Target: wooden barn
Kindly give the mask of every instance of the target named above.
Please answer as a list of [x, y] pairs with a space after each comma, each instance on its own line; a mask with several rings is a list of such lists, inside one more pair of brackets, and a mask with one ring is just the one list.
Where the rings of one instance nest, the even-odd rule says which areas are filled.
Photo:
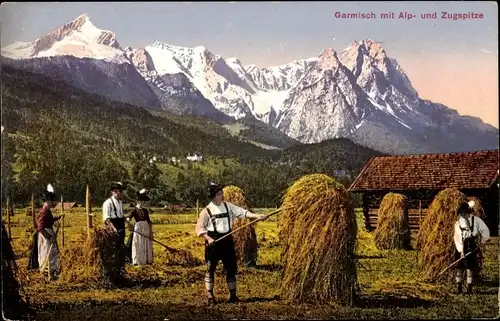
[[63, 203], [59, 202], [54, 208], [54, 210], [60, 210], [61, 208], [61, 204], [63, 204], [64, 208], [64, 209], [68, 209], [81, 207], [81, 205], [79, 203], [75, 202], [65, 202]]
[[426, 214], [428, 207], [439, 191], [448, 188], [456, 188], [470, 197], [476, 197], [480, 200], [486, 215], [485, 222], [488, 226], [493, 236], [497, 236], [499, 231], [499, 150], [486, 150], [484, 151], [438, 154], [431, 154], [396, 156], [379, 156], [371, 158], [365, 165], [356, 179], [348, 189], [354, 193], [362, 193], [364, 215], [366, 228], [370, 231], [376, 228], [378, 208], [384, 195], [390, 192], [396, 192], [407, 196], [410, 202], [409, 215], [411, 230], [417, 230]]

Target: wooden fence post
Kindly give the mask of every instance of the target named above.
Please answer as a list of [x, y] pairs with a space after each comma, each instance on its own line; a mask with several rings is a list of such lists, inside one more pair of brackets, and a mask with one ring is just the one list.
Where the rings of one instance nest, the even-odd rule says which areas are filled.
[[88, 184], [87, 183], [86, 192], [86, 205], [87, 223], [87, 227], [88, 237], [90, 237], [91, 232], [90, 232], [92, 225], [92, 223], [90, 211], [90, 192]]
[[63, 197], [61, 194], [61, 229], [62, 227], [61, 234], [61, 246], [64, 247], [64, 236], [65, 238], [64, 231], [64, 220], [66, 218], [62, 215], [64, 215], [64, 206]]
[[422, 222], [422, 202], [423, 201], [419, 200], [419, 229], [417, 230], [420, 230]]
[[32, 192], [31, 199], [31, 211], [33, 223], [35, 230], [36, 232], [36, 214], [34, 198], [34, 194]]

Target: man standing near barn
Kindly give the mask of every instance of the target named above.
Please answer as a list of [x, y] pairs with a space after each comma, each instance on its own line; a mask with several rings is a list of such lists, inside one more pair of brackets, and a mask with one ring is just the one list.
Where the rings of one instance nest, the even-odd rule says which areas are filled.
[[223, 201], [223, 186], [215, 183], [210, 183], [208, 190], [208, 195], [211, 201], [200, 213], [195, 229], [196, 235], [205, 237], [205, 260], [207, 264], [207, 271], [205, 277], [205, 284], [207, 291], [209, 304], [215, 303], [215, 298], [213, 293], [214, 281], [214, 275], [219, 261], [223, 261], [222, 262], [226, 271], [226, 279], [230, 293], [229, 303], [234, 303], [239, 301], [236, 295], [236, 285], [237, 259], [232, 236], [226, 237], [218, 242], [214, 242], [218, 239], [232, 232], [232, 222], [234, 219], [247, 218], [256, 218], [263, 221], [267, 216], [252, 213], [242, 208], [230, 203]]
[[479, 243], [485, 244], [490, 238], [490, 232], [486, 224], [480, 218], [473, 215], [469, 203], [464, 202], [464, 203], [460, 205], [458, 212], [459, 218], [455, 224], [455, 229], [454, 240], [456, 249], [455, 254], [455, 260], [460, 260], [457, 267], [458, 269], [456, 279], [458, 289], [458, 293], [462, 293], [462, 279], [465, 269], [467, 272], [467, 294], [472, 294], [473, 278], [473, 272], [478, 266], [477, 254]]

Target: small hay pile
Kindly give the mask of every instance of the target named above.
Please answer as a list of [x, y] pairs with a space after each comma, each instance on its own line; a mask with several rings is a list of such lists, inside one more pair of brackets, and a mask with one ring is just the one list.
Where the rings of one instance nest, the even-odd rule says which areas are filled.
[[382, 279], [374, 282], [371, 286], [370, 294], [380, 295], [394, 297], [413, 298], [431, 301], [436, 301], [443, 297], [444, 292], [441, 286], [427, 283], [417, 280], [402, 280]]
[[71, 246], [63, 247], [61, 251], [61, 271], [59, 279], [62, 282], [78, 282], [91, 284], [110, 283], [118, 283], [123, 280], [125, 272], [125, 251], [117, 251], [117, 244], [119, 241], [118, 235], [107, 228], [96, 228], [91, 231], [90, 238], [87, 237], [87, 233], [82, 231], [78, 241]]
[[[454, 253], [455, 249], [454, 238], [454, 226], [458, 216], [457, 212], [460, 204], [466, 200], [466, 196], [456, 189], [449, 188], [439, 192], [431, 204], [417, 236], [418, 262], [418, 269], [422, 277], [426, 280], [432, 280], [447, 267], [454, 262]], [[439, 278], [442, 280], [451, 281], [455, 278], [454, 270], [450, 269], [449, 273], [445, 273]]]
[[201, 260], [192, 255], [191, 251], [181, 249], [177, 249], [170, 247], [162, 247], [162, 255], [161, 255], [166, 262], [166, 265], [170, 266], [193, 267], [199, 266], [203, 264]]
[[411, 249], [411, 235], [409, 226], [408, 207], [408, 199], [403, 195], [395, 193], [388, 193], [383, 198], [378, 211], [377, 226], [374, 235], [376, 247], [380, 250], [390, 250], [394, 249], [409, 250]]
[[280, 240], [284, 245], [282, 257], [284, 266], [281, 293], [282, 298], [289, 301], [294, 300], [318, 303], [334, 302], [350, 305], [355, 301], [357, 282], [357, 276], [355, 252], [357, 228], [356, 216], [347, 191], [342, 184], [338, 183], [329, 176], [322, 174], [305, 175], [288, 188], [283, 198], [282, 210], [279, 221], [279, 230]]
[[[255, 223], [245, 228], [238, 231], [233, 234], [234, 243], [238, 262], [246, 266], [255, 266], [257, 262], [258, 248], [257, 238], [255, 230]], [[246, 198], [243, 190], [236, 186], [231, 185], [226, 187], [223, 189], [224, 195], [224, 200], [231, 203], [248, 210], [251, 208]], [[250, 219], [235, 219], [232, 228], [234, 230], [246, 224], [250, 223]]]

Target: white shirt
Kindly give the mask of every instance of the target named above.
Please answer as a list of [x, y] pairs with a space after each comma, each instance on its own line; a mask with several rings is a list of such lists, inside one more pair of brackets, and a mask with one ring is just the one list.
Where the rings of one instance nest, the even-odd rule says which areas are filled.
[[[103, 222], [107, 219], [116, 218], [123, 218], [124, 216], [123, 205], [122, 201], [117, 199], [113, 196], [109, 198], [103, 203], [102, 209], [103, 207]], [[113, 205], [114, 204], [116, 208], [116, 216], [115, 213], [115, 209]]]
[[[490, 239], [490, 233], [489, 229], [482, 219], [476, 216], [470, 215], [468, 219], [470, 225], [472, 229], [472, 234], [467, 225], [465, 217], [460, 217], [455, 224], [455, 229], [454, 238], [455, 246], [458, 252], [463, 252], [463, 239], [471, 236], [475, 236], [480, 234], [480, 240], [483, 244]], [[474, 217], [474, 226], [472, 226], [472, 217]]]
[[[211, 215], [215, 215], [227, 212], [223, 202], [218, 206], [211, 202], [208, 206], [201, 211], [196, 225], [195, 231], [198, 236], [207, 233], [207, 231], [215, 231], [212, 221], [208, 213], [207, 208], [210, 210]], [[225, 202], [228, 208], [229, 212], [229, 221], [227, 217], [219, 218], [214, 218], [217, 232], [222, 233], [228, 233], [231, 225], [232, 228], [234, 219], [238, 218], [245, 218], [248, 211], [240, 207], [228, 202]]]

